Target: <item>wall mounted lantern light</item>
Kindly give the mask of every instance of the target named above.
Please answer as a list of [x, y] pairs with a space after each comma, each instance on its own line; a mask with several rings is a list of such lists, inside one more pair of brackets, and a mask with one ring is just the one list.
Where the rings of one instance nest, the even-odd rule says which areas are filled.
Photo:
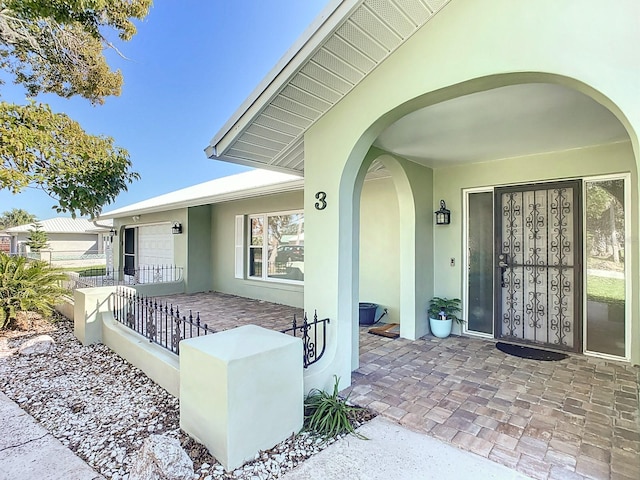
[[182, 232], [183, 232], [181, 223], [177, 222], [174, 222], [172, 228], [172, 233], [175, 234], [182, 234]]
[[109, 231], [110, 241], [113, 242], [114, 237], [117, 236], [117, 231], [113, 228], [112, 227]]
[[435, 213], [436, 225], [446, 225], [450, 224], [450, 210], [446, 209], [446, 204], [444, 200], [440, 200], [440, 210], [433, 212]]

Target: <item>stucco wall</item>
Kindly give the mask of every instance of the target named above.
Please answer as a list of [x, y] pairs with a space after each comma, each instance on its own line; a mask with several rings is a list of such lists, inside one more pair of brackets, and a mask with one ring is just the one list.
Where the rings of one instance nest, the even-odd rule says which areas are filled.
[[373, 302], [388, 309], [388, 315], [384, 318], [384, 322], [391, 323], [400, 323], [400, 225], [397, 194], [391, 178], [384, 178], [365, 181], [361, 195], [360, 238], [360, 302]]
[[186, 267], [187, 276], [185, 279], [187, 293], [208, 291], [212, 289], [212, 278], [215, 274], [210, 267], [211, 263], [211, 205], [203, 205], [205, 206], [192, 207], [188, 209], [188, 219], [186, 236], [187, 240], [187, 263]]
[[[98, 253], [98, 234], [72, 233], [47, 233], [48, 239], [47, 241], [48, 249], [57, 252], [70, 252], [76, 254], [81, 254], [87, 252]], [[16, 234], [17, 243], [26, 243], [31, 235], [29, 232]]]
[[[313, 369], [318, 385], [325, 387], [334, 372], [348, 379], [345, 351], [354, 345], [342, 324], [354, 322], [356, 315], [351, 303], [358, 296], [353, 251], [357, 246], [353, 226], [358, 224], [357, 213], [352, 212], [359, 168], [370, 146], [387, 126], [416, 109], [471, 93], [508, 85], [536, 82], [556, 83], [582, 92], [612, 111], [628, 131], [633, 151], [633, 173], [640, 159], [637, 132], [640, 128], [640, 105], [636, 89], [640, 82], [636, 46], [640, 41], [640, 30], [636, 27], [640, 4], [633, 0], [622, 0], [613, 6], [592, 0], [577, 2], [537, 1], [534, 8], [511, 0], [456, 0], [449, 4], [312, 126], [305, 134], [305, 168], [307, 252], [310, 258], [339, 257], [339, 265], [308, 264], [305, 304], [323, 302], [336, 314], [339, 346], [330, 345], [324, 362]], [[529, 159], [505, 172], [483, 165], [459, 170], [470, 185], [529, 181], [591, 174], [613, 169], [608, 157], [592, 163], [576, 158], [572, 171], [564, 160], [558, 164], [550, 160], [544, 166]], [[455, 224], [436, 233], [434, 249], [423, 254], [433, 258], [438, 293], [454, 294], [461, 292], [461, 272], [448, 266], [449, 257], [461, 258], [461, 227]], [[454, 222], [460, 221], [461, 183], [451, 183], [446, 171], [438, 170], [434, 174], [432, 202], [444, 198], [454, 214]], [[634, 257], [631, 275], [638, 279], [638, 208], [633, 208], [632, 223], [636, 225], [628, 246]], [[640, 322], [637, 317], [637, 285], [633, 291], [634, 321], [632, 354], [636, 363], [640, 362]], [[330, 207], [320, 212], [313, 212], [314, 194], [318, 191], [326, 192]], [[638, 203], [638, 183], [634, 177], [632, 184], [634, 206]], [[598, 161], [606, 164], [596, 168]]]
[[211, 240], [212, 255], [213, 289], [216, 291], [288, 305], [299, 307], [303, 307], [303, 285], [271, 282], [249, 279], [235, 279], [235, 216], [295, 210], [303, 209], [303, 191], [298, 191], [280, 194], [268, 195], [262, 197], [217, 204], [212, 206], [212, 231]]
[[[451, 226], [435, 228], [434, 235], [435, 254], [434, 261], [436, 271], [447, 272], [439, 278], [436, 294], [447, 296], [461, 296], [463, 281], [462, 263], [463, 228], [462, 221], [463, 189], [540, 182], [607, 174], [632, 172], [632, 181], [630, 187], [632, 192], [631, 213], [633, 219], [638, 215], [637, 182], [635, 171], [633, 153], [629, 142], [616, 144], [509, 159], [438, 169], [434, 169], [434, 203], [444, 198], [452, 214]], [[636, 239], [638, 234], [637, 222], [632, 228], [631, 235]], [[456, 258], [456, 266], [452, 268], [449, 264], [450, 257]]]
[[114, 227], [117, 232], [117, 237], [114, 238], [113, 247], [114, 268], [122, 268], [122, 253], [124, 238], [124, 229], [128, 227], [139, 227], [152, 224], [173, 222], [175, 221], [180, 222], [183, 226], [183, 234], [174, 236], [174, 262], [176, 266], [182, 267], [186, 266], [187, 239], [188, 235], [187, 208], [141, 215], [137, 221], [130, 216], [121, 218], [114, 219]]

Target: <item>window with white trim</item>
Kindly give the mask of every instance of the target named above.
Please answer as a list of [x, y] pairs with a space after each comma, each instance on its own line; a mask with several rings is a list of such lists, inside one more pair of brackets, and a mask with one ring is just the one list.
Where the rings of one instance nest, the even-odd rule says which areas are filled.
[[248, 261], [247, 278], [273, 281], [294, 282], [302, 282], [304, 278], [304, 213], [299, 211], [279, 213], [269, 213], [249, 216], [249, 232], [247, 257]]

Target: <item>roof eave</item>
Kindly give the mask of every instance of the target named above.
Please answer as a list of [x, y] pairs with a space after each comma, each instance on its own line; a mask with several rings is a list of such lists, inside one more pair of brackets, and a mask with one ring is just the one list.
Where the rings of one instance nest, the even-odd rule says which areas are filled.
[[268, 194], [274, 194], [300, 190], [304, 189], [304, 179], [301, 179], [283, 183], [259, 187], [209, 196], [196, 199], [187, 200], [171, 203], [118, 212], [119, 211], [108, 212], [98, 217], [98, 221], [102, 220], [122, 218], [134, 215], [139, 215], [162, 212], [210, 204], [220, 203], [228, 201], [250, 198]]
[[205, 151], [208, 158], [217, 159], [222, 159], [227, 150], [237, 137], [243, 133], [250, 123], [279, 93], [321, 46], [325, 39], [339, 27], [342, 21], [346, 18], [361, 4], [363, 0], [332, 0], [329, 4], [307, 29], [238, 109], [214, 136]]

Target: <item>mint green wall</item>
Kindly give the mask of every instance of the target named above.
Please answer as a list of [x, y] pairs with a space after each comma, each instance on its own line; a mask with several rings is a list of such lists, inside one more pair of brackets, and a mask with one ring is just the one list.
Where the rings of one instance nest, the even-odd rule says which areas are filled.
[[[443, 168], [434, 169], [434, 204], [443, 198], [452, 213], [452, 223], [448, 226], [439, 227], [434, 230], [435, 271], [446, 273], [440, 276], [435, 294], [460, 297], [462, 293], [463, 228], [462, 221], [463, 189], [476, 187], [497, 186], [558, 180], [604, 174], [632, 172], [632, 199], [631, 212], [632, 218], [638, 214], [637, 183], [633, 153], [629, 142], [610, 145], [531, 156]], [[632, 227], [632, 236], [637, 239], [638, 233], [637, 221]], [[456, 265], [453, 269], [449, 264], [450, 257], [456, 258]]]
[[[305, 189], [307, 273], [305, 281], [305, 305], [324, 304], [330, 313], [335, 340], [329, 345], [324, 360], [311, 368], [305, 379], [307, 386], [330, 387], [332, 376], [337, 373], [346, 385], [357, 354], [357, 338], [351, 326], [357, 317], [358, 281], [358, 250], [360, 167], [376, 137], [391, 123], [416, 109], [471, 93], [508, 85], [537, 82], [555, 83], [580, 91], [611, 110], [628, 131], [633, 158], [631, 171], [635, 172], [640, 159], [637, 133], [640, 129], [640, 72], [637, 46], [640, 42], [637, 20], [640, 16], [640, 1], [627, 0], [605, 5], [598, 1], [562, 2], [555, 0], [538, 0], [534, 6], [511, 0], [454, 0], [392, 54], [305, 133]], [[460, 257], [461, 230], [453, 224], [449, 233], [436, 233], [434, 249], [422, 251], [415, 247], [417, 261], [428, 267], [429, 261], [448, 262], [450, 256]], [[547, 176], [542, 167], [527, 161], [512, 175], [486, 170], [484, 176], [489, 185], [491, 174], [503, 182], [528, 181]], [[438, 289], [454, 292], [461, 289], [460, 272], [439, 262], [431, 272]], [[453, 190], [442, 185], [445, 171], [434, 171], [434, 192], [429, 185], [425, 189], [430, 204], [444, 197], [453, 206], [460, 203], [460, 186]], [[631, 213], [635, 230], [629, 243], [634, 259], [633, 275], [638, 278], [637, 258], [640, 254], [637, 231], [640, 214], [637, 210]], [[640, 362], [640, 324], [635, 314], [632, 353], [635, 364]], [[313, 210], [317, 191], [327, 192], [328, 207], [321, 211]], [[433, 212], [415, 212], [416, 218], [428, 218], [432, 226]], [[553, 175], [564, 175], [563, 166], [549, 165]], [[457, 242], [449, 244], [439, 235], [454, 235]], [[633, 181], [634, 203], [638, 200], [638, 182]], [[575, 175], [584, 175], [595, 169], [586, 167]], [[638, 310], [637, 293], [634, 293], [634, 310]], [[338, 263], [327, 263], [326, 258], [336, 258]], [[416, 236], [415, 244], [424, 241]]]
[[[437, 283], [436, 295], [462, 297], [464, 285], [463, 216], [464, 189], [540, 182], [618, 173], [631, 173], [631, 205], [629, 205], [631, 218], [638, 218], [638, 183], [633, 152], [629, 141], [608, 145], [509, 159], [445, 168], [434, 169], [434, 203], [444, 198], [452, 214], [452, 225], [435, 228], [434, 234], [434, 262], [436, 271], [441, 273]], [[639, 223], [633, 221], [630, 234], [632, 246], [637, 243]], [[631, 278], [640, 278], [637, 254], [632, 259]], [[636, 281], [632, 291], [632, 305], [638, 305], [639, 293], [639, 285]], [[633, 308], [631, 323], [640, 324], [639, 311]], [[450, 258], [456, 258], [455, 268], [449, 265]]]
[[187, 221], [186, 225], [183, 225], [187, 240], [187, 250], [186, 254], [187, 262], [186, 292], [189, 293], [208, 291], [212, 289], [213, 280], [212, 278], [214, 274], [211, 268], [211, 236], [212, 232], [211, 223], [211, 205], [203, 205], [205, 206], [192, 207], [188, 208]]
[[[120, 268], [122, 261], [121, 251], [123, 247], [124, 229], [128, 227], [137, 227], [152, 224], [171, 222], [176, 221], [182, 223], [184, 227], [187, 223], [187, 209], [177, 209], [163, 212], [144, 214], [135, 222], [131, 216], [114, 219], [114, 228], [117, 230], [118, 234], [114, 241], [113, 249], [114, 255], [114, 268]], [[187, 238], [188, 234], [174, 235], [174, 262], [176, 266], [186, 267]]]
[[268, 195], [261, 197], [216, 204], [211, 207], [212, 212], [211, 259], [212, 257], [211, 269], [213, 273], [213, 290], [225, 293], [299, 307], [303, 307], [304, 289], [303, 285], [297, 285], [246, 279], [235, 279], [235, 216], [294, 210], [300, 210], [303, 206], [303, 191], [296, 191], [287, 193]]
[[386, 323], [400, 323], [400, 225], [398, 199], [392, 178], [382, 178], [365, 181], [362, 191], [360, 205], [360, 302], [373, 302], [388, 309], [388, 315], [382, 320]]

